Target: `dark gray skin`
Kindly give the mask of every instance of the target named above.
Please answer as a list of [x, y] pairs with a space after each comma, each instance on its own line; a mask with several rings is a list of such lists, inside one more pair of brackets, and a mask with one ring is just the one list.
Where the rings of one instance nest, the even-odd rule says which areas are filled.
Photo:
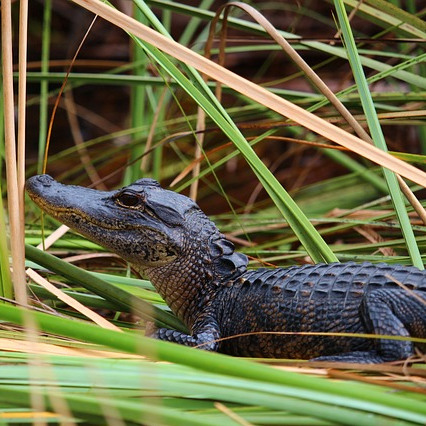
[[[191, 331], [191, 335], [164, 328], [157, 329], [152, 336], [163, 340], [239, 356], [270, 358], [312, 359], [349, 362], [374, 363], [404, 359], [414, 354], [414, 344], [409, 341], [290, 334], [294, 332], [351, 333], [372, 334], [426, 338], [426, 272], [413, 267], [386, 264], [354, 263], [307, 265], [290, 268], [247, 270], [248, 257], [235, 251], [232, 243], [226, 239], [192, 200], [182, 195], [163, 189], [153, 179], [141, 179], [121, 190], [106, 192], [75, 186], [60, 184], [48, 175], [39, 175], [28, 179], [26, 186], [29, 195], [44, 211], [91, 240], [116, 253], [129, 262], [140, 273], [149, 279], [174, 313]], [[394, 280], [404, 284], [410, 291], [402, 289]], [[239, 337], [231, 337], [247, 333], [258, 333]], [[424, 352], [426, 345], [416, 345]]]

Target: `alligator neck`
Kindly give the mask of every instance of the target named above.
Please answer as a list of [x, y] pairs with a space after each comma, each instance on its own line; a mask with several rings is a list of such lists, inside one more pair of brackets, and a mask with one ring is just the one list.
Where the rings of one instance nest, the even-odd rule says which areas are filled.
[[205, 306], [212, 294], [216, 293], [219, 288], [213, 286], [209, 283], [201, 262], [190, 265], [180, 264], [178, 268], [171, 265], [146, 270], [145, 273], [174, 314], [190, 328], [191, 328], [199, 311], [201, 306]]
[[247, 257], [240, 253], [234, 251], [234, 246], [221, 234], [213, 223], [200, 210], [194, 210], [186, 218], [194, 236], [185, 242], [184, 254], [171, 263], [141, 271], [148, 277], [176, 316], [184, 322], [187, 326], [191, 327], [201, 308], [209, 305], [209, 301], [225, 286], [232, 285], [233, 281], [246, 271]]

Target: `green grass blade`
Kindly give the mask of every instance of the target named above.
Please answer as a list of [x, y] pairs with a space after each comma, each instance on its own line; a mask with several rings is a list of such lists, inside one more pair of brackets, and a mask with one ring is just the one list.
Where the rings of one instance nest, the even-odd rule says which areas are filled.
[[[391, 425], [397, 425], [410, 424], [375, 414], [365, 413], [361, 410], [340, 407], [334, 404], [313, 402], [301, 397], [293, 397], [274, 394], [274, 391], [281, 391], [278, 387], [269, 384], [268, 389], [257, 382], [257, 388], [247, 381], [233, 385], [228, 384], [234, 380], [238, 383], [238, 379], [213, 378], [207, 377], [206, 384], [203, 383], [203, 376], [190, 382], [182, 375], [178, 383], [175, 376], [179, 376], [179, 367], [177, 373], [163, 376], [159, 371], [156, 375], [143, 373], [144, 380], [154, 381], [165, 394], [179, 395], [184, 396], [201, 394], [203, 398], [247, 405], [275, 408], [277, 410], [285, 408], [291, 413], [303, 415], [310, 415], [314, 418], [327, 419], [333, 423], [337, 421], [341, 424], [374, 426], [381, 422]], [[143, 420], [146, 415], [160, 414], [167, 414], [167, 425], [174, 424], [175, 417], [182, 413], [180, 421], [185, 421], [185, 424], [201, 424], [192, 422], [202, 422], [201, 425], [210, 424], [217, 425], [218, 419], [212, 418], [201, 413], [194, 413], [191, 404], [187, 404], [186, 411], [181, 410], [177, 412], [166, 407], [162, 404], [156, 404], [161, 411], [152, 411], [152, 405], [129, 398], [115, 398], [101, 397], [84, 394], [77, 395], [73, 392], [62, 392], [62, 396], [69, 405], [75, 415], [102, 415], [97, 404], [101, 403], [115, 407], [122, 415], [124, 419], [134, 421], [136, 416]], [[0, 401], [17, 404], [26, 407], [29, 402], [25, 399], [29, 392], [28, 388], [18, 389], [5, 385], [0, 385]], [[136, 368], [135, 375], [142, 376]], [[187, 375], [196, 373], [187, 370]], [[106, 389], [106, 395], [110, 394], [110, 389]], [[221, 425], [225, 419], [222, 414]], [[48, 390], [42, 393], [47, 396]], [[122, 381], [122, 376], [116, 379]], [[24, 398], [21, 403], [20, 396]], [[287, 393], [292, 393], [289, 388]], [[16, 390], [11, 395], [11, 390]], [[301, 391], [301, 396], [305, 393]]]
[[[186, 26], [183, 32], [179, 38], [179, 43], [185, 45], [189, 45], [194, 35], [198, 30], [201, 20], [196, 17], [192, 17], [188, 24]], [[207, 10], [211, 7], [215, 0], [202, 0], [198, 8], [202, 10]]]
[[[394, 76], [395, 72], [402, 69], [414, 66], [415, 65], [420, 64], [426, 61], [426, 52], [415, 57], [409, 59], [394, 66], [390, 67], [385, 70], [371, 76], [367, 80], [368, 84], [372, 84], [388, 77]], [[340, 100], [351, 93], [356, 91], [358, 87], [357, 84], [354, 84], [336, 93]], [[328, 99], [323, 99], [308, 109], [312, 112], [329, 103]], [[401, 96], [408, 96], [404, 92]], [[415, 78], [412, 80], [415, 81]], [[376, 96], [378, 95], [376, 92]]]
[[[280, 395], [293, 396], [317, 402], [328, 403], [335, 407], [355, 408], [360, 410], [392, 417], [405, 421], [424, 423], [426, 419], [426, 405], [420, 404], [417, 400], [398, 395], [386, 393], [374, 386], [356, 383], [347, 384], [276, 369], [246, 360], [209, 352], [148, 338], [125, 332], [117, 332], [100, 328], [94, 325], [52, 316], [43, 313], [33, 312], [12, 306], [0, 305], [0, 319], [22, 325], [24, 321], [24, 314], [33, 316], [34, 321], [43, 331], [100, 344], [126, 352], [140, 354], [159, 360], [173, 362], [211, 373], [222, 374], [258, 381], [260, 386], [264, 383], [279, 385]], [[367, 418], [372, 414], [368, 413], [365, 424], [372, 424]], [[351, 419], [347, 418], [345, 424], [352, 424]], [[293, 409], [289, 404], [288, 409]]]
[[[388, 418], [363, 411], [361, 406], [356, 408], [348, 408], [326, 402], [315, 402], [310, 399], [310, 391], [283, 385], [278, 385], [260, 381], [227, 376], [205, 372], [186, 366], [176, 364], [154, 363], [145, 360], [95, 359], [50, 356], [40, 358], [46, 365], [46, 373], [38, 368], [36, 378], [32, 377], [32, 382], [41, 387], [50, 388], [60, 386], [65, 395], [71, 392], [78, 395], [89, 395], [89, 401], [94, 393], [109, 399], [134, 400], [140, 396], [149, 397], [154, 394], [159, 397], [158, 404], [165, 407], [176, 408], [205, 416], [206, 419], [215, 419], [222, 424], [228, 425], [226, 417], [215, 409], [211, 401], [221, 401], [226, 404], [239, 404], [231, 409], [238, 410], [242, 415], [246, 410], [258, 412], [257, 423], [261, 423], [268, 413], [275, 417], [275, 424], [311, 424], [326, 422], [345, 424], [376, 425], [380, 422], [401, 425], [401, 420]], [[4, 394], [3, 390], [12, 386], [25, 388], [32, 374], [25, 364], [29, 358], [21, 355], [3, 356], [0, 352], [0, 403]], [[179, 399], [170, 405], [169, 394]], [[294, 419], [290, 423], [289, 415]], [[236, 424], [230, 421], [230, 426]], [[5, 401], [9, 396], [4, 396]]]
[[360, 6], [360, 10], [372, 16], [374, 19], [378, 19], [408, 33], [409, 34], [423, 39], [426, 38], [426, 23], [414, 14], [402, 9], [389, 1], [383, 0], [366, 0], [363, 5], [358, 5], [356, 0], [345, 0], [345, 2], [353, 7]]
[[[200, 426], [209, 425], [214, 426], [218, 425], [214, 420], [210, 420], [201, 415], [165, 407], [159, 404], [155, 404], [138, 400], [134, 401], [130, 399], [124, 400], [116, 398], [109, 398], [99, 395], [77, 395], [71, 392], [60, 392], [61, 396], [75, 416], [88, 416], [91, 421], [101, 422], [105, 417], [105, 411], [104, 407], [112, 408], [117, 415], [117, 420], [121, 419], [132, 424], [152, 424], [153, 419], [157, 424], [172, 425], [179, 426], [183, 424], [187, 425]], [[1, 400], [8, 403], [26, 407], [31, 405], [31, 399], [35, 396], [41, 397], [48, 408], [54, 410], [56, 405], [52, 403], [52, 395], [58, 394], [58, 389], [37, 390], [29, 388], [17, 388], [10, 386], [1, 386], [2, 392]], [[109, 417], [109, 421], [114, 420]]]
[[[349, 59], [358, 88], [362, 104], [373, 141], [376, 146], [387, 152], [387, 147], [374, 105], [356, 47], [355, 42], [346, 13], [343, 0], [334, 0], [337, 13]], [[410, 254], [413, 264], [420, 269], [424, 269], [424, 267], [407, 212], [404, 201], [395, 174], [387, 169], [382, 169], [387, 183], [396, 214], [400, 223], [402, 232], [406, 241], [407, 248]]]
[[331, 150], [327, 149], [323, 149], [322, 152], [329, 157], [346, 168], [351, 171], [356, 172], [367, 182], [368, 182], [382, 193], [387, 194], [388, 188], [386, 184], [382, 178], [375, 173], [352, 158], [348, 155], [339, 151]]
[[[38, 156], [37, 169], [38, 173], [42, 173], [44, 156], [47, 137], [48, 119], [49, 96], [48, 92], [49, 86], [49, 81], [45, 80], [40, 83], [40, 105], [39, 126], [38, 149]], [[48, 73], [49, 67], [50, 44], [52, 4], [51, 0], [46, 0], [44, 3], [43, 30], [42, 35], [42, 46], [41, 69], [42, 74]]]
[[[0, 181], [0, 193], [2, 197], [0, 200], [0, 230], [3, 230], [0, 233], [0, 296], [11, 299], [13, 298], [13, 286], [10, 274], [10, 268], [8, 244], [8, 234], [6, 231], [5, 211], [3, 203], [3, 196], [2, 185]], [[0, 175], [2, 175], [5, 153], [4, 126], [4, 105], [3, 96], [0, 99]], [[2, 84], [2, 77], [0, 74], [0, 84]]]
[[[9, 251], [7, 245], [7, 232], [1, 232], [0, 235], [0, 296], [5, 298], [12, 299], [13, 297], [13, 285], [11, 279], [10, 272], [9, 255]], [[3, 197], [0, 200], [0, 229], [6, 230], [6, 226], [4, 214]], [[0, 193], [1, 191], [1, 184], [0, 186]]]
[[[140, 128], [152, 121], [152, 115], [151, 111], [147, 106], [147, 96], [146, 91], [151, 88], [142, 84], [131, 86], [130, 107], [131, 126], [134, 128]], [[140, 162], [135, 160], [139, 158], [144, 151], [146, 145], [142, 143], [144, 132], [135, 132], [132, 136], [133, 140], [138, 142], [131, 151], [130, 161], [131, 165], [127, 167], [123, 182], [124, 185], [128, 185], [141, 177]], [[138, 64], [133, 70], [133, 76], [144, 77], [147, 73], [147, 60], [146, 56], [140, 48], [133, 41], [132, 46], [133, 61]], [[134, 7], [134, 18], [144, 23], [144, 17], [138, 8]]]
[[171, 328], [175, 328], [181, 331], [187, 330], [180, 321], [173, 315], [160, 309], [121, 289], [116, 287], [97, 277], [69, 263], [31, 246], [26, 245], [26, 257], [30, 260], [55, 272], [67, 278], [109, 301], [115, 304], [119, 310], [121, 306], [127, 312], [133, 312], [151, 321], [155, 320], [167, 327]]

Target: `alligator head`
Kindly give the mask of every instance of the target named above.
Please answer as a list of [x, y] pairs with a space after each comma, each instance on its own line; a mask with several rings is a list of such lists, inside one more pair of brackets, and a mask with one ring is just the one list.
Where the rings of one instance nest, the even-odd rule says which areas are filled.
[[45, 212], [91, 240], [112, 251], [131, 263], [138, 271], [147, 275], [165, 299], [171, 298], [168, 293], [175, 292], [180, 286], [187, 296], [192, 292], [184, 288], [192, 283], [196, 287], [216, 286], [222, 283], [228, 283], [246, 271], [247, 259], [245, 255], [234, 252], [234, 246], [220, 233], [216, 227], [190, 198], [162, 188], [155, 180], [144, 178], [116, 191], [101, 191], [77, 186], [61, 184], [48, 175], [38, 175], [27, 180], [26, 188], [29, 195]]

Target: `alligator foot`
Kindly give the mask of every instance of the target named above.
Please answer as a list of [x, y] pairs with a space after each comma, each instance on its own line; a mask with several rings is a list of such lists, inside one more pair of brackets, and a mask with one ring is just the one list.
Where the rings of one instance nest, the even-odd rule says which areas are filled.
[[161, 340], [181, 344], [186, 346], [195, 347], [205, 350], [212, 351], [217, 351], [218, 347], [217, 339], [219, 338], [212, 333], [208, 332], [203, 332], [192, 336], [175, 330], [164, 328], [158, 328], [154, 333], [146, 334], [149, 337], [155, 338]]
[[218, 340], [220, 336], [216, 322], [209, 317], [203, 316], [194, 324], [192, 336], [175, 330], [164, 328], [156, 328], [153, 322], [147, 322], [145, 332], [146, 336], [161, 340], [175, 343], [210, 351], [217, 351], [219, 346]]
[[[401, 290], [380, 289], [382, 290], [376, 290], [366, 295], [363, 302], [360, 307], [360, 311], [367, 333], [377, 335], [401, 337], [407, 337], [419, 335], [423, 335], [426, 331], [426, 326], [425, 307], [424, 303], [420, 298], [420, 292], [408, 292]], [[414, 345], [412, 341], [406, 340], [400, 340], [389, 338], [375, 339], [373, 341], [377, 355], [385, 362], [406, 359], [414, 354]]]
[[[424, 335], [426, 328], [425, 307], [424, 302], [420, 299], [421, 293], [416, 291], [406, 292], [401, 290], [379, 289], [366, 295], [360, 307], [361, 318], [368, 334], [401, 337], [408, 337], [412, 335]], [[314, 358], [313, 361], [321, 361], [361, 363], [380, 363], [406, 359], [414, 354], [414, 347], [413, 342], [406, 340], [400, 340], [389, 338], [373, 338], [374, 350], [368, 351], [357, 351]]]

